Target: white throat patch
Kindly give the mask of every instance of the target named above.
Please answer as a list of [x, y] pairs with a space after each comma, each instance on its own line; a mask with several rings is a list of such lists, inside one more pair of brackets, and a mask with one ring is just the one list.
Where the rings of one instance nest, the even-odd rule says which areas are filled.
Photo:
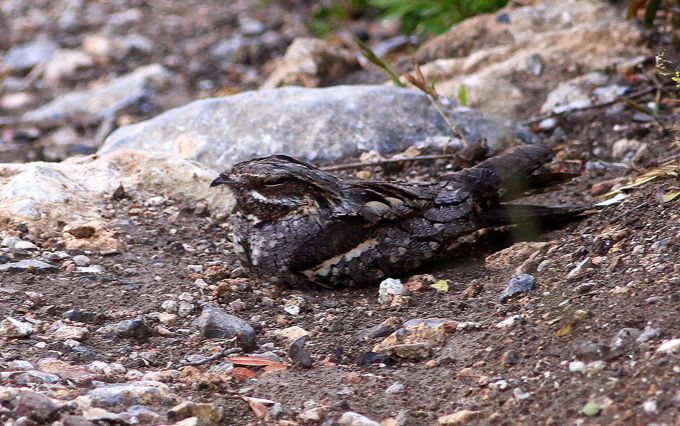
[[255, 190], [250, 190], [249, 194], [254, 200], [265, 204], [285, 206], [294, 207], [298, 204], [295, 199], [291, 198], [273, 198], [275, 199], [268, 198], [259, 192]]

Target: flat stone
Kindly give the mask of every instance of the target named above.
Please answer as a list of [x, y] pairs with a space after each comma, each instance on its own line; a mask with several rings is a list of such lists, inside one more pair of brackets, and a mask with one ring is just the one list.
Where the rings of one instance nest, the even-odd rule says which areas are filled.
[[18, 416], [25, 416], [37, 422], [47, 422], [50, 418], [57, 410], [58, 408], [55, 403], [45, 396], [31, 391], [21, 390], [14, 401], [14, 413]]
[[17, 262], [13, 262], [2, 264], [0, 266], [0, 272], [6, 271], [13, 272], [46, 272], [53, 271], [57, 269], [57, 267], [48, 263], [35, 259], [24, 259]]
[[80, 266], [76, 267], [76, 272], [83, 274], [99, 274], [103, 273], [103, 271], [102, 267], [97, 265], [92, 265], [94, 266]]
[[168, 417], [171, 421], [175, 421], [191, 417], [197, 417], [201, 423], [210, 425], [214, 424], [218, 424], [224, 415], [223, 409], [215, 404], [203, 403], [197, 403], [190, 401], [185, 401], [168, 410]]
[[25, 70], [33, 67], [38, 64], [45, 63], [51, 59], [57, 50], [58, 46], [53, 42], [49, 40], [38, 40], [17, 45], [11, 48], [4, 57], [3, 65], [13, 71]]
[[72, 309], [65, 312], [63, 316], [67, 319], [74, 322], [81, 322], [86, 323], [101, 324], [107, 319], [107, 315], [99, 312], [84, 311], [77, 309]]
[[20, 250], [28, 251], [37, 250], [38, 248], [36, 245], [28, 241], [18, 241], [14, 246], [15, 249]]
[[90, 67], [94, 65], [94, 59], [84, 52], [79, 50], [63, 49], [58, 49], [51, 59], [46, 63], [44, 75], [46, 80], [53, 83], [58, 83], [61, 79], [72, 75], [76, 70]]
[[656, 352], [660, 354], [671, 354], [680, 351], [680, 338], [676, 338], [664, 342], [658, 347]]
[[468, 424], [470, 420], [479, 414], [479, 411], [467, 410], [461, 410], [454, 413], [439, 417], [436, 423], [441, 426], [446, 426], [461, 425]]
[[37, 98], [33, 95], [29, 93], [23, 92], [19, 92], [15, 93], [10, 93], [0, 97], [0, 107], [1, 107], [7, 110], [17, 110], [22, 109], [27, 107], [35, 102]]
[[356, 362], [357, 366], [363, 367], [368, 366], [374, 364], [381, 364], [390, 365], [394, 364], [394, 360], [388, 355], [383, 353], [369, 351], [364, 353], [359, 356]]
[[507, 288], [503, 291], [499, 297], [499, 301], [503, 303], [512, 297], [516, 295], [530, 291], [535, 288], [535, 279], [532, 275], [528, 274], [519, 274], [511, 279], [508, 284]]
[[513, 267], [517, 267], [523, 262], [533, 256], [538, 252], [546, 247], [549, 244], [545, 242], [518, 242], [509, 247], [487, 256], [484, 261], [485, 267], [494, 270], [502, 270]]
[[160, 382], [154, 381], [137, 381], [124, 384], [106, 385], [93, 389], [86, 394], [92, 398], [92, 405], [96, 407], [112, 407], [118, 405], [123, 405], [127, 406], [140, 404], [147, 405], [154, 404], [169, 405], [174, 403], [175, 396], [170, 393], [168, 386]]
[[33, 332], [33, 326], [29, 323], [22, 322], [15, 319], [11, 317], [7, 317], [0, 322], [0, 336], [10, 338], [15, 338], [26, 337], [30, 336]]
[[142, 319], [130, 319], [121, 321], [114, 326], [114, 332], [117, 337], [126, 338], [131, 338], [141, 340], [148, 338], [153, 332]]
[[17, 243], [23, 240], [17, 237], [12, 236], [10, 237], [6, 237], [2, 239], [1, 246], [4, 247], [10, 248], [14, 248]]
[[547, 99], [541, 107], [541, 113], [555, 112], [559, 113], [571, 110], [590, 106], [593, 102], [590, 97], [589, 93], [593, 88], [607, 83], [608, 79], [606, 74], [599, 72], [593, 72], [561, 83], [547, 95]]
[[81, 340], [85, 338], [88, 334], [88, 330], [86, 327], [82, 327], [66, 325], [62, 325], [56, 330], [52, 333], [51, 338], [57, 340], [67, 340], [71, 339], [76, 340]]
[[592, 265], [592, 261], [590, 257], [587, 257], [581, 261], [567, 274], [566, 279], [574, 279], [580, 276], [585, 273], [588, 268]]
[[325, 417], [326, 412], [325, 408], [321, 407], [315, 407], [306, 410], [299, 414], [298, 417], [303, 424], [319, 424]]
[[284, 340], [289, 344], [301, 337], [310, 335], [308, 334], [310, 333], [301, 327], [297, 326], [293, 326], [282, 329], [275, 330], [271, 333], [275, 336]]
[[658, 338], [661, 334], [661, 329], [651, 326], [646, 326], [645, 328], [637, 338], [636, 340], [638, 343], [642, 343]]
[[371, 350], [374, 352], [380, 352], [402, 358], [420, 360], [424, 359], [430, 356], [432, 347], [443, 345], [448, 335], [456, 330], [457, 322], [445, 319], [434, 318], [424, 319], [419, 318], [410, 320], [404, 323], [402, 328], [397, 330], [378, 344]]
[[7, 364], [7, 369], [10, 370], [25, 370], [23, 371], [31, 370], [35, 369], [35, 368], [32, 363], [29, 362], [24, 360], [12, 360], [14, 361], [9, 361]]
[[522, 319], [523, 318], [519, 315], [512, 315], [501, 321], [495, 325], [496, 328], [503, 329], [508, 329], [513, 327], [519, 323]]
[[171, 83], [172, 77], [170, 73], [159, 64], [151, 64], [139, 68], [128, 74], [120, 76], [101, 86], [89, 90], [72, 92], [61, 96], [41, 107], [25, 113], [22, 117], [22, 121], [29, 122], [58, 121], [70, 118], [87, 118], [93, 121], [100, 121], [109, 117], [113, 117], [124, 108], [133, 104], [143, 98], [152, 98], [158, 90]]
[[27, 371], [10, 371], [0, 372], [0, 379], [4, 382], [10, 380], [18, 386], [27, 386], [35, 384], [48, 384], [52, 385], [60, 383], [62, 379], [59, 375], [33, 370]]
[[94, 361], [88, 365], [88, 369], [96, 373], [102, 374], [109, 377], [118, 375], [122, 375], [126, 373], [126, 368], [122, 364], [116, 363], [108, 363], [100, 361]]
[[61, 417], [61, 421], [64, 426], [94, 426], [96, 425], [83, 416], [66, 414]]
[[72, 259], [75, 264], [80, 267], [85, 267], [90, 265], [90, 258], [84, 255], [77, 255], [72, 258]]
[[390, 394], [395, 394], [403, 392], [404, 388], [403, 384], [399, 382], [396, 382], [391, 385], [385, 390], [385, 393]]
[[[22, 164], [0, 164], [0, 221], [16, 224], [25, 224], [35, 236], [44, 232], [59, 233], [64, 240], [65, 248], [71, 250], [89, 250], [110, 253], [122, 250], [122, 245], [117, 234], [110, 229], [110, 219], [102, 217], [101, 204], [121, 186], [139, 191], [163, 189], [168, 196], [181, 201], [209, 203], [212, 211], [229, 212], [234, 200], [229, 191], [216, 191], [208, 185], [215, 177], [215, 171], [197, 163], [174, 156], [147, 152], [119, 151], [108, 155], [97, 157], [73, 157], [58, 163], [33, 162]], [[5, 264], [4, 268], [14, 268]]]
[[37, 366], [42, 372], [57, 375], [63, 379], [68, 380], [83, 385], [89, 385], [95, 380], [102, 380], [101, 376], [85, 367], [77, 365], [73, 365], [61, 360], [53, 358], [44, 358], [37, 361]]
[[257, 346], [256, 341], [256, 333], [252, 326], [247, 322], [235, 316], [229, 314], [222, 309], [209, 305], [205, 305], [201, 314], [193, 323], [199, 330], [202, 336], [209, 339], [228, 339], [236, 336], [238, 344], [246, 351], [254, 350]]
[[381, 424], [361, 414], [354, 412], [348, 411], [343, 414], [338, 421], [339, 425], [344, 426], [381, 426]]

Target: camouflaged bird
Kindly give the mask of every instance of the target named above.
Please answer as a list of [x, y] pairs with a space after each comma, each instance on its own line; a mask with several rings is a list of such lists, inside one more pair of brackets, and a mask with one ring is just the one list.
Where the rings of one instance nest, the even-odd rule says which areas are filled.
[[444, 176], [434, 182], [414, 183], [358, 180], [339, 177], [287, 156], [279, 155], [255, 159], [237, 164], [214, 180], [210, 186], [225, 185], [235, 194], [236, 206], [232, 215], [235, 251], [245, 269], [260, 278], [294, 287], [318, 286], [336, 288], [377, 283], [387, 277], [396, 277], [414, 269], [430, 259], [447, 254], [450, 245], [458, 238], [485, 227], [511, 224], [519, 220], [547, 220], [569, 216], [583, 210], [565, 207], [508, 205], [504, 201], [522, 196], [524, 189], [542, 186], [552, 179], [540, 179], [547, 174], [534, 173], [553, 158], [551, 151], [544, 147], [526, 145], [484, 161], [474, 167]]

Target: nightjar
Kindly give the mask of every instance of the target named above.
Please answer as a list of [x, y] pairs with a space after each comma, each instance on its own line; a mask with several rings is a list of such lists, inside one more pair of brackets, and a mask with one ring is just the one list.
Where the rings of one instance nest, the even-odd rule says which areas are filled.
[[502, 155], [488, 159], [473, 167], [444, 176], [433, 182], [416, 183], [358, 180], [338, 177], [306, 163], [283, 155], [277, 155], [255, 159], [237, 164], [214, 180], [210, 186], [225, 185], [235, 194], [236, 206], [232, 215], [235, 250], [244, 268], [260, 278], [294, 287], [318, 286], [336, 288], [377, 283], [388, 277], [396, 277], [414, 269], [430, 259], [448, 254], [449, 246], [459, 238], [482, 228], [510, 224], [520, 220], [563, 218], [583, 211], [579, 208], [506, 204], [507, 200], [522, 196], [527, 188], [538, 187], [555, 180], [537, 171], [552, 158], [552, 152], [544, 146], [527, 145], [518, 147]]

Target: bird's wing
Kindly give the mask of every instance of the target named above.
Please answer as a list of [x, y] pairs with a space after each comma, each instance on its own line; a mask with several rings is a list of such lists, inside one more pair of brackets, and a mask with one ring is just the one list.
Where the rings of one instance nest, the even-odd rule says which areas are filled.
[[370, 223], [375, 223], [386, 220], [404, 219], [427, 211], [433, 208], [446, 207], [464, 202], [469, 196], [469, 192], [463, 187], [452, 182], [418, 183], [401, 183], [378, 181], [353, 181], [346, 184], [344, 191], [349, 204], [347, 211], [354, 215], [361, 216]]

